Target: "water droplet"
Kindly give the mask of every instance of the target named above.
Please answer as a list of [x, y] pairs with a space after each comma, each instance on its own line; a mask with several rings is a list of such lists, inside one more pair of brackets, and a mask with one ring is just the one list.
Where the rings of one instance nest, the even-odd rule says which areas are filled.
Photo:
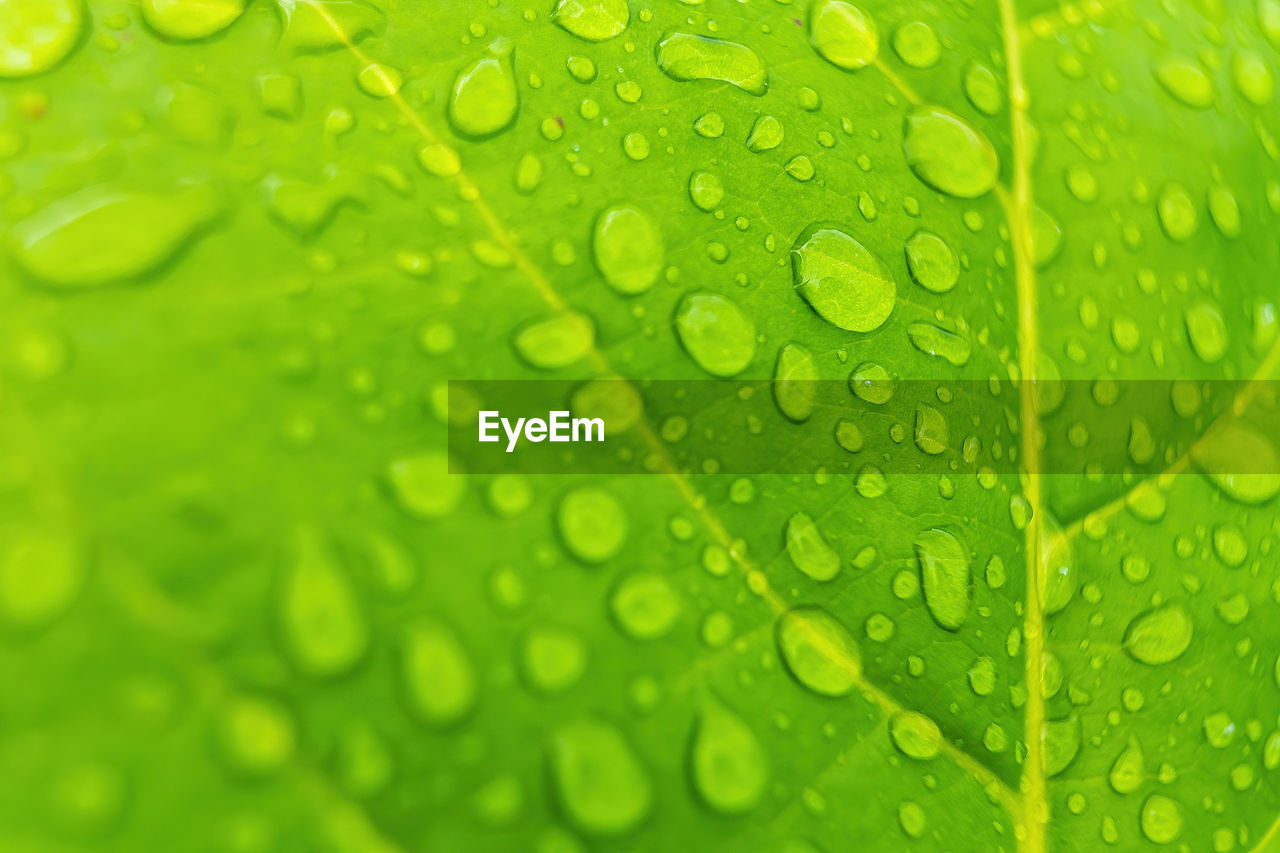
[[582, 39], [593, 42], [605, 41], [623, 33], [630, 20], [630, 10], [628, 0], [559, 0], [551, 16], [552, 21], [570, 33]]
[[635, 639], [648, 640], [660, 638], [670, 631], [680, 613], [681, 605], [679, 597], [665, 577], [654, 572], [639, 572], [627, 576], [619, 585], [611, 597], [610, 602], [611, 610], [623, 632]]
[[861, 675], [860, 657], [856, 643], [845, 627], [826, 611], [816, 606], [797, 606], [787, 611], [777, 620], [776, 639], [782, 659], [793, 676], [809, 690], [824, 696], [843, 696], [852, 692], [859, 682]]
[[652, 287], [658, 278], [663, 266], [664, 252], [662, 235], [656, 223], [642, 211], [631, 205], [618, 205], [604, 210], [596, 220], [592, 247], [595, 263], [605, 280], [615, 291], [627, 295], [642, 293]]
[[987, 656], [979, 656], [971, 665], [967, 674], [970, 687], [977, 696], [989, 696], [994, 690], [997, 676], [996, 672], [995, 661]]
[[1194, 629], [1190, 616], [1182, 605], [1177, 603], [1168, 603], [1143, 612], [1133, 619], [1125, 631], [1123, 646], [1130, 655], [1140, 662], [1150, 665], [1159, 665], [1171, 662], [1181, 656], [1189, 646], [1193, 637]]
[[675, 316], [675, 330], [682, 346], [698, 365], [714, 376], [727, 377], [737, 374], [749, 365], [755, 353], [755, 333], [753, 324], [734, 303], [716, 294], [704, 292], [696, 292], [685, 296], [680, 303]]
[[785, 417], [797, 424], [806, 420], [811, 416], [816, 404], [817, 386], [817, 373], [813, 358], [806, 349], [797, 344], [788, 343], [780, 350], [774, 373], [773, 392], [776, 404]]
[[1141, 811], [1140, 821], [1143, 834], [1151, 841], [1158, 844], [1166, 844], [1175, 840], [1181, 832], [1182, 818], [1179, 806], [1175, 801], [1160, 794], [1151, 794], [1144, 802]]
[[[1237, 502], [1254, 505], [1266, 503], [1280, 493], [1280, 456], [1269, 440], [1248, 425], [1232, 420], [1212, 426], [1201, 440], [1191, 446], [1191, 456], [1198, 468], [1226, 495]], [[1261, 473], [1240, 473], [1254, 470]]]
[[527, 323], [518, 330], [513, 339], [513, 345], [521, 357], [533, 367], [544, 369], [555, 369], [565, 367], [581, 359], [591, 352], [594, 345], [594, 326], [588, 317], [577, 312], [568, 311]]
[[881, 327], [890, 315], [896, 302], [896, 285], [887, 266], [868, 249], [843, 230], [827, 225], [813, 225], [798, 237], [791, 256], [794, 286], [799, 294], [819, 316], [842, 329], [858, 332], [869, 332]]
[[936, 293], [942, 293], [951, 290], [958, 281], [960, 269], [959, 261], [951, 247], [937, 235], [920, 229], [912, 235], [905, 244], [906, 258], [910, 274], [915, 282], [926, 289]]
[[798, 569], [813, 580], [826, 582], [834, 578], [841, 568], [840, 557], [826, 542], [814, 521], [806, 513], [795, 513], [789, 518], [786, 529], [786, 547], [791, 560]]
[[914, 441], [918, 448], [926, 454], [935, 455], [943, 453], [947, 448], [949, 437], [949, 428], [946, 419], [937, 409], [920, 403], [916, 408], [914, 431]]
[[713, 211], [723, 198], [724, 192], [722, 183], [716, 175], [706, 172], [699, 171], [693, 173], [690, 178], [689, 189], [690, 198], [699, 209], [708, 212]]
[[296, 735], [294, 723], [284, 708], [274, 701], [263, 698], [240, 696], [227, 701], [218, 713], [215, 724], [216, 740], [220, 755], [232, 773], [249, 776], [264, 776], [278, 770], [293, 757], [296, 745]]
[[280, 587], [279, 620], [285, 648], [300, 671], [312, 677], [327, 678], [343, 674], [355, 666], [367, 651], [369, 640], [368, 627], [346, 573], [318, 531], [303, 526], [294, 532], [291, 559], [285, 570]]
[[83, 7], [80, 0], [8, 0], [0, 5], [0, 78], [14, 78], [30, 76], [51, 69], [70, 53], [79, 38], [83, 24]]
[[784, 169], [789, 175], [798, 181], [803, 182], [811, 180], [815, 174], [815, 170], [811, 160], [805, 155], [798, 155], [786, 163]]
[[914, 548], [921, 575], [926, 604], [931, 615], [940, 626], [951, 631], [957, 631], [967, 618], [972, 601], [972, 581], [969, 554], [964, 545], [951, 533], [942, 529], [934, 528], [922, 532], [915, 539]]
[[528, 684], [534, 689], [547, 694], [559, 693], [571, 687], [579, 681], [586, 668], [587, 658], [586, 645], [576, 635], [565, 629], [554, 627], [540, 627], [532, 630], [526, 635], [521, 647], [520, 658], [521, 669]]
[[1224, 712], [1214, 712], [1205, 717], [1202, 725], [1207, 741], [1212, 746], [1220, 749], [1228, 747], [1233, 740], [1236, 730], [1236, 726], [1229, 715]]
[[14, 257], [26, 272], [50, 285], [67, 288], [86, 288], [145, 276], [178, 254], [198, 231], [213, 219], [220, 206], [208, 187], [191, 187], [166, 196], [126, 192], [103, 186], [84, 189], [51, 204], [13, 227], [10, 238]]
[[892, 42], [894, 51], [904, 63], [912, 67], [922, 69], [931, 67], [937, 63], [941, 54], [941, 46], [934, 30], [924, 21], [913, 21], [899, 26], [894, 32]]
[[620, 550], [628, 531], [628, 520], [620, 504], [608, 491], [594, 487], [583, 487], [568, 493], [561, 501], [558, 511], [558, 528], [564, 544], [571, 554], [586, 563], [601, 563], [611, 558]]
[[810, 42], [820, 56], [840, 68], [847, 70], [856, 70], [874, 62], [878, 54], [879, 46], [878, 30], [874, 20], [861, 9], [842, 0], [815, 0], [810, 11]]
[[1206, 72], [1194, 61], [1180, 57], [1170, 57], [1157, 64], [1155, 68], [1155, 74], [1162, 87], [1176, 99], [1188, 106], [1199, 109], [1205, 109], [1212, 105], [1214, 98], [1214, 90], [1212, 81]]
[[1246, 100], [1255, 105], [1262, 106], [1270, 104], [1274, 95], [1274, 79], [1270, 68], [1262, 57], [1254, 53], [1246, 51], [1237, 54], [1232, 63], [1233, 78], [1237, 87]]
[[913, 838], [921, 838], [926, 828], [926, 817], [923, 808], [917, 803], [910, 801], [899, 804], [898, 815], [899, 825], [907, 836]]
[[976, 198], [984, 195], [995, 186], [998, 175], [998, 159], [995, 150], [985, 137], [959, 117], [939, 107], [917, 107], [908, 114], [905, 125], [903, 149], [908, 164], [917, 177], [935, 190], [960, 198]]
[[971, 356], [971, 345], [967, 336], [957, 331], [946, 329], [930, 323], [916, 322], [908, 325], [907, 334], [912, 344], [921, 352], [942, 358], [956, 366], [964, 366]]
[[25, 525], [19, 529], [6, 531], [0, 545], [0, 620], [20, 630], [34, 630], [48, 625], [68, 610], [84, 584], [85, 564], [80, 548], [67, 536]]
[[192, 40], [210, 37], [231, 25], [242, 13], [245, 5], [243, 0], [202, 0], [196, 3], [189, 0], [144, 0], [141, 6], [143, 17], [156, 32], [168, 38], [182, 40]]
[[1157, 206], [1158, 217], [1163, 229], [1169, 238], [1177, 242], [1185, 242], [1193, 236], [1198, 227], [1198, 215], [1195, 204], [1186, 190], [1179, 184], [1171, 182], [1162, 189]]
[[454, 83], [448, 104], [447, 115], [452, 128], [462, 136], [477, 139], [489, 137], [503, 131], [512, 124], [518, 111], [519, 99], [512, 63], [513, 45], [510, 41], [500, 40], [490, 45], [489, 54], [474, 61], [460, 71]]
[[1241, 219], [1239, 206], [1235, 196], [1230, 190], [1222, 186], [1212, 186], [1208, 193], [1208, 204], [1212, 220], [1222, 234], [1229, 238], [1235, 238], [1241, 233]]
[[1040, 531], [1041, 593], [1041, 606], [1044, 613], [1050, 615], [1060, 612], [1069, 604], [1079, 585], [1079, 576], [1071, 541], [1054, 516], [1042, 509], [1044, 515]]
[[1233, 568], [1242, 565], [1248, 556], [1248, 544], [1242, 531], [1234, 525], [1225, 524], [1214, 527], [1213, 536], [1213, 544], [1214, 552], [1225, 565]]
[[1079, 718], [1073, 715], [1063, 720], [1046, 721], [1043, 725], [1042, 733], [1044, 774], [1048, 777], [1056, 776], [1065, 770], [1079, 753], [1082, 741], [1081, 724]]
[[765, 791], [769, 776], [767, 757], [751, 729], [742, 719], [716, 700], [708, 697], [703, 702], [692, 740], [690, 763], [695, 788], [706, 803], [714, 809], [725, 814], [739, 814], [749, 811], [758, 804]]
[[370, 63], [361, 69], [357, 75], [357, 83], [360, 89], [372, 97], [379, 98], [388, 98], [398, 94], [403, 84], [403, 76], [399, 70], [387, 65], [376, 63]]
[[784, 130], [782, 124], [774, 117], [770, 115], [761, 115], [756, 120], [745, 143], [750, 151], [758, 153], [776, 148], [782, 143], [784, 136]]
[[1196, 355], [1204, 362], [1211, 363], [1219, 361], [1225, 353], [1228, 342], [1228, 336], [1226, 324], [1220, 309], [1215, 305], [1206, 301], [1201, 301], [1186, 309], [1184, 318], [1189, 338]]
[[892, 397], [894, 390], [894, 379], [886, 368], [874, 362], [863, 362], [854, 369], [849, 378], [850, 387], [855, 396], [864, 401], [876, 405], [883, 405]]
[[476, 702], [478, 686], [475, 672], [466, 652], [452, 630], [441, 622], [424, 620], [409, 627], [404, 633], [401, 646], [400, 672], [406, 703], [413, 717], [428, 726], [443, 727], [458, 722], [470, 713]]
[[551, 737], [549, 753], [551, 773], [556, 793], [567, 817], [577, 830], [591, 836], [617, 836], [636, 828], [650, 812], [654, 797], [652, 784], [638, 758], [619, 732], [609, 724], [594, 719], [583, 719], [562, 725]]
[[991, 116], [997, 114], [1004, 105], [1004, 86], [989, 67], [979, 63], [973, 63], [967, 68], [964, 79], [964, 87], [965, 95], [973, 106], [985, 115]]
[[464, 488], [464, 478], [449, 474], [449, 458], [444, 454], [433, 450], [423, 453], [400, 456], [393, 460], [387, 467], [387, 482], [398, 505], [407, 513], [420, 519], [434, 519], [447, 515], [453, 511], [461, 498]]
[[347, 727], [342, 733], [337, 744], [338, 777], [344, 789], [359, 798], [371, 797], [386, 789], [393, 776], [395, 763], [392, 754], [383, 737], [372, 726], [362, 722], [356, 722]]
[[942, 735], [937, 725], [933, 720], [921, 713], [905, 710], [894, 715], [889, 724], [889, 730], [893, 743], [904, 755], [917, 760], [930, 760], [939, 754], [942, 742]]
[[693, 34], [674, 32], [664, 37], [657, 45], [656, 55], [659, 68], [675, 81], [713, 80], [729, 83], [753, 95], [762, 95], [768, 90], [769, 80], [767, 70], [761, 58], [747, 46], [733, 42]]
[[1117, 757], [1109, 773], [1108, 778], [1111, 786], [1117, 793], [1124, 794], [1132, 793], [1140, 787], [1144, 779], [1144, 757], [1140, 745], [1136, 739], [1130, 738], [1126, 747]]

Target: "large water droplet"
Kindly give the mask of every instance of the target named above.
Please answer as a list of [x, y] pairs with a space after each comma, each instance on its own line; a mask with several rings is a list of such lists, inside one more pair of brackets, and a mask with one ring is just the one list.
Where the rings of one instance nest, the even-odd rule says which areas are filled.
[[1212, 81], [1206, 72], [1195, 61], [1181, 57], [1170, 57], [1157, 64], [1155, 68], [1155, 74], [1159, 82], [1168, 93], [1186, 105], [1199, 109], [1209, 108], [1214, 100], [1214, 90]]
[[880, 327], [889, 318], [896, 301], [896, 285], [887, 266], [869, 250], [846, 232], [832, 225], [813, 225], [800, 234], [791, 255], [794, 287], [801, 296], [820, 317], [843, 329], [858, 332], [870, 332]]
[[49, 70], [69, 54], [75, 45], [82, 30], [83, 16], [81, 0], [3, 0], [0, 4], [0, 77], [12, 78], [28, 76]]
[[106, 187], [91, 187], [54, 202], [12, 228], [10, 239], [14, 257], [26, 272], [50, 285], [68, 288], [84, 288], [145, 276], [179, 253], [193, 235], [214, 217], [219, 208], [215, 195], [208, 187], [192, 187], [170, 195], [137, 194]]
[[971, 356], [971, 345], [967, 335], [957, 330], [945, 329], [935, 324], [923, 322], [914, 322], [908, 326], [907, 333], [910, 341], [919, 350], [927, 354], [943, 358], [954, 366], [964, 366]]
[[681, 608], [680, 598], [665, 577], [654, 572], [638, 572], [628, 576], [623, 580], [610, 598], [610, 608], [619, 625], [626, 634], [636, 639], [647, 640], [659, 638], [668, 633], [674, 625]]
[[70, 607], [84, 584], [85, 566], [80, 548], [66, 536], [28, 526], [15, 530], [6, 530], [0, 541], [0, 621], [19, 630], [38, 629], [53, 622]]
[[816, 404], [817, 388], [817, 373], [813, 358], [807, 350], [799, 345], [788, 343], [780, 350], [775, 369], [773, 388], [774, 399], [780, 411], [790, 420], [797, 423], [807, 420], [812, 414]]
[[464, 488], [464, 478], [449, 474], [449, 458], [444, 454], [433, 450], [422, 453], [405, 455], [396, 458], [388, 465], [386, 477], [388, 486], [397, 504], [410, 515], [424, 519], [439, 518], [452, 512], [461, 498]]
[[791, 673], [802, 685], [816, 693], [826, 696], [841, 696], [849, 694], [858, 684], [861, 671], [859, 651], [856, 642], [845, 627], [826, 611], [816, 606], [799, 606], [786, 611], [778, 620], [776, 626], [776, 638], [782, 659]]
[[630, 19], [629, 0], [559, 0], [551, 16], [551, 20], [570, 33], [588, 41], [597, 42], [610, 39], [625, 31]]
[[141, 6], [143, 17], [150, 26], [160, 34], [171, 39], [188, 40], [207, 38], [225, 29], [241, 15], [245, 6], [244, 0], [143, 0]]
[[1201, 301], [1186, 309], [1184, 318], [1189, 338], [1193, 349], [1199, 358], [1207, 363], [1213, 363], [1219, 361], [1225, 353], [1228, 342], [1228, 335], [1226, 323], [1220, 309], [1211, 302]]
[[749, 134], [746, 144], [748, 149], [757, 153], [777, 148], [782, 142], [784, 137], [784, 130], [782, 124], [774, 117], [770, 115], [761, 115], [756, 120]]
[[443, 624], [435, 621], [421, 621], [408, 628], [403, 637], [401, 648], [401, 680], [408, 709], [415, 718], [430, 726], [446, 726], [457, 722], [469, 714], [475, 704], [478, 687], [475, 672], [465, 651], [453, 631]]
[[935, 528], [921, 532], [915, 539], [914, 548], [921, 575], [921, 579], [927, 608], [937, 624], [948, 630], [957, 631], [967, 618], [972, 601], [972, 581], [969, 553], [963, 544], [951, 533], [943, 529]]
[[551, 773], [557, 795], [567, 818], [579, 831], [592, 836], [617, 836], [636, 828], [651, 811], [654, 797], [652, 783], [637, 757], [620, 733], [610, 725], [594, 719], [583, 719], [563, 725], [552, 735], [549, 752]]
[[717, 811], [729, 814], [739, 814], [750, 810], [756, 806], [764, 793], [769, 777], [769, 770], [767, 758], [752, 730], [742, 719], [716, 700], [708, 697], [703, 703], [692, 741], [690, 762], [695, 788], [707, 804]]
[[1280, 493], [1280, 455], [1268, 439], [1248, 425], [1235, 421], [1226, 421], [1210, 428], [1201, 440], [1192, 445], [1191, 456], [1197, 467], [1226, 495], [1237, 502], [1254, 505], [1265, 503]]
[[1167, 603], [1141, 613], [1131, 621], [1124, 634], [1123, 647], [1136, 660], [1149, 665], [1159, 665], [1171, 662], [1181, 656], [1188, 648], [1193, 637], [1194, 627], [1189, 615], [1183, 606], [1177, 603]]
[[929, 68], [937, 63], [941, 55], [941, 44], [935, 31], [925, 21], [913, 21], [901, 25], [894, 31], [892, 42], [894, 51], [904, 63], [915, 68]]
[[814, 521], [806, 513], [795, 513], [789, 518], [786, 529], [786, 547], [793, 564], [802, 572], [813, 580], [828, 581], [835, 577], [841, 567], [840, 557], [826, 542]]
[[533, 367], [545, 369], [561, 368], [574, 363], [590, 353], [594, 344], [594, 327], [589, 317], [577, 312], [568, 311], [525, 324], [516, 333], [513, 340], [514, 347], [521, 357]]
[[1073, 715], [1063, 720], [1044, 721], [1042, 732], [1043, 754], [1043, 766], [1046, 777], [1053, 777], [1063, 772], [1078, 755], [1082, 742], [1082, 730], [1079, 718]]
[[340, 675], [350, 670], [367, 651], [369, 638], [367, 625], [347, 575], [317, 531], [309, 528], [298, 528], [293, 537], [291, 559], [285, 570], [280, 588], [279, 617], [284, 646], [300, 671], [312, 677], [325, 678]]
[[905, 123], [903, 148], [908, 164], [917, 177], [932, 188], [949, 195], [964, 198], [977, 198], [989, 192], [996, 184], [999, 166], [997, 154], [989, 141], [961, 118], [939, 107], [917, 107], [908, 114]]
[[713, 80], [729, 83], [753, 95], [762, 95], [768, 90], [769, 80], [767, 70], [761, 58], [747, 46], [733, 42], [693, 34], [672, 32], [658, 43], [656, 54], [658, 64], [662, 71], [673, 79], [680, 81]]
[[755, 332], [753, 324], [734, 303], [714, 293], [698, 292], [686, 295], [679, 305], [674, 319], [675, 329], [682, 346], [698, 365], [714, 376], [727, 377], [737, 374], [749, 365], [755, 353]]
[[950, 246], [938, 236], [928, 231], [919, 230], [905, 244], [906, 258], [910, 274], [915, 282], [926, 289], [939, 294], [953, 289], [958, 280], [960, 269], [959, 261]]
[[491, 136], [509, 127], [514, 120], [518, 109], [519, 99], [512, 63], [513, 45], [505, 40], [499, 40], [490, 46], [490, 53], [466, 66], [458, 75], [454, 83], [448, 104], [448, 118], [455, 131], [464, 136], [477, 139]]
[[941, 750], [942, 736], [936, 722], [923, 714], [911, 711], [905, 711], [894, 715], [889, 724], [890, 735], [895, 746], [904, 754], [917, 760], [928, 760], [937, 756]]
[[879, 44], [878, 30], [874, 20], [861, 9], [842, 0], [815, 0], [810, 11], [810, 42], [822, 58], [843, 69], [856, 70], [874, 62], [878, 54]]
[[662, 235], [656, 223], [642, 211], [632, 205], [619, 205], [605, 209], [596, 220], [592, 246], [595, 263], [608, 284], [617, 292], [628, 295], [642, 293], [654, 285], [662, 269], [664, 256]]
[[1144, 801], [1141, 811], [1140, 821], [1143, 834], [1151, 841], [1158, 844], [1166, 844], [1172, 842], [1179, 836], [1182, 826], [1182, 818], [1179, 806], [1175, 801], [1161, 794], [1152, 794]]
[[620, 549], [628, 532], [628, 520], [620, 504], [608, 491], [594, 487], [581, 487], [564, 496], [558, 508], [558, 529], [566, 548], [577, 558], [588, 563], [600, 563], [612, 558]]

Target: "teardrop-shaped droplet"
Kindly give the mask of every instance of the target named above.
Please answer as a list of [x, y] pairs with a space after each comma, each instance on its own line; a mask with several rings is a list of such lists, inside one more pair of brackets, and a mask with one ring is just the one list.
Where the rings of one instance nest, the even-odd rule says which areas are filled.
[[403, 637], [401, 647], [401, 680], [408, 709], [414, 718], [427, 725], [440, 727], [450, 725], [467, 716], [475, 705], [478, 688], [476, 675], [469, 658], [453, 631], [442, 623], [434, 621], [421, 621], [408, 628]]
[[1131, 793], [1141, 786], [1144, 779], [1144, 756], [1140, 745], [1136, 739], [1130, 738], [1129, 742], [1117, 757], [1109, 772], [1108, 779], [1111, 786], [1117, 793], [1124, 794]]
[[460, 71], [454, 83], [448, 104], [448, 118], [455, 131], [466, 137], [477, 139], [489, 137], [509, 127], [514, 120], [518, 110], [519, 98], [512, 63], [513, 44], [503, 39], [491, 45], [489, 54], [474, 61]]
[[587, 485], [570, 492], [560, 502], [557, 517], [560, 536], [570, 553], [584, 562], [593, 564], [607, 561], [620, 550], [628, 531], [628, 519], [617, 499], [606, 490]]
[[774, 117], [770, 115], [761, 115], [756, 120], [751, 130], [746, 143], [747, 147], [750, 151], [758, 153], [776, 148], [782, 143], [784, 136], [784, 130], [782, 124]]
[[878, 54], [879, 40], [878, 29], [874, 20], [860, 8], [843, 0], [816, 0], [810, 8], [810, 42], [820, 56], [840, 68], [847, 70], [856, 70], [874, 62]]
[[604, 210], [596, 220], [592, 246], [595, 263], [605, 280], [615, 291], [627, 295], [642, 293], [655, 284], [664, 264], [664, 251], [662, 235], [656, 223], [639, 208], [629, 205], [617, 205]]
[[814, 225], [804, 231], [797, 240], [791, 256], [794, 287], [801, 296], [819, 316], [842, 329], [858, 332], [870, 332], [880, 327], [889, 318], [896, 302], [896, 284], [887, 266], [867, 248], [843, 230], [831, 225]]
[[678, 306], [674, 321], [675, 329], [681, 345], [700, 367], [717, 377], [727, 377], [735, 375], [747, 367], [754, 356], [756, 343], [754, 326], [736, 304], [717, 294], [697, 292], [685, 296]]
[[827, 543], [812, 518], [804, 513], [795, 513], [789, 518], [786, 529], [786, 546], [790, 559], [799, 570], [812, 579], [818, 581], [828, 581], [834, 578], [841, 568], [840, 557]]
[[922, 287], [936, 293], [942, 293], [951, 290], [958, 281], [960, 265], [955, 253], [947, 243], [931, 232], [919, 230], [909, 238], [905, 246], [907, 265], [913, 280]]
[[13, 227], [10, 237], [14, 257], [26, 272], [50, 285], [72, 289], [86, 288], [145, 276], [178, 254], [196, 233], [214, 217], [220, 206], [209, 187], [193, 187], [168, 195], [137, 194], [105, 187], [91, 187], [54, 202]]
[[998, 178], [999, 162], [994, 148], [984, 136], [959, 117], [939, 107], [916, 107], [906, 116], [903, 149], [909, 166], [918, 178], [935, 190], [958, 198], [979, 198], [993, 189]]
[[1070, 537], [1066, 535], [1058, 521], [1045, 510], [1040, 510], [1043, 514], [1040, 533], [1041, 591], [1041, 607], [1046, 616], [1058, 613], [1069, 604], [1079, 585], [1079, 574]]
[[317, 530], [303, 527], [295, 531], [289, 563], [286, 567], [281, 585], [279, 612], [281, 634], [287, 651], [300, 671], [315, 678], [335, 677], [349, 671], [365, 655], [369, 642], [368, 626], [345, 571]]
[[695, 788], [704, 801], [716, 811], [727, 814], [740, 814], [751, 810], [758, 804], [765, 791], [769, 778], [768, 758], [751, 728], [738, 716], [712, 697], [703, 701], [691, 745], [690, 765]]
[[860, 655], [857, 644], [846, 628], [825, 610], [815, 606], [798, 606], [790, 609], [779, 617], [776, 626], [776, 639], [782, 658], [788, 669], [801, 685], [816, 693], [826, 696], [843, 696], [852, 692], [859, 682], [861, 675]]
[[582, 833], [596, 837], [609, 837], [621, 835], [637, 827], [652, 810], [654, 795], [652, 782], [634, 751], [614, 727], [602, 721], [587, 718], [564, 724], [552, 734], [549, 751], [551, 774], [556, 794], [570, 823]]
[[0, 78], [16, 78], [29, 76], [51, 69], [70, 53], [78, 40], [83, 27], [83, 5], [81, 0], [9, 0], [0, 7]]
[[1182, 605], [1177, 603], [1167, 603], [1141, 613], [1130, 622], [1124, 634], [1123, 647], [1136, 660], [1149, 665], [1159, 665], [1171, 662], [1181, 656], [1190, 645], [1194, 632], [1194, 627], [1190, 616]]
[[513, 343], [517, 352], [531, 366], [543, 369], [555, 369], [570, 365], [586, 356], [594, 345], [594, 326], [588, 317], [577, 312], [567, 311], [546, 318], [533, 321], [521, 327], [514, 336]]
[[658, 64], [661, 70], [673, 79], [680, 81], [713, 80], [729, 83], [753, 95], [762, 95], [767, 91], [769, 83], [768, 73], [763, 61], [753, 50], [742, 44], [689, 33], [672, 32], [658, 43], [656, 54]]
[[149, 0], [143, 0], [141, 7], [143, 18], [158, 33], [170, 39], [187, 40], [207, 38], [230, 26], [244, 12], [245, 0]]
[[1082, 734], [1081, 723], [1078, 717], [1073, 715], [1063, 720], [1044, 721], [1042, 735], [1044, 772], [1046, 777], [1053, 777], [1063, 772], [1079, 753], [1082, 742]]
[[926, 605], [931, 615], [939, 626], [951, 631], [957, 631], [967, 618], [972, 602], [972, 582], [970, 557], [967, 549], [952, 533], [939, 528], [922, 531], [915, 539], [914, 548], [919, 567]]
[[608, 40], [622, 33], [630, 21], [630, 11], [628, 0], [559, 0], [550, 19], [568, 32], [586, 41], [597, 42]]
[[797, 423], [807, 420], [812, 414], [816, 404], [817, 392], [817, 371], [811, 354], [798, 344], [788, 343], [780, 350], [774, 373], [773, 392], [776, 404], [785, 417]]

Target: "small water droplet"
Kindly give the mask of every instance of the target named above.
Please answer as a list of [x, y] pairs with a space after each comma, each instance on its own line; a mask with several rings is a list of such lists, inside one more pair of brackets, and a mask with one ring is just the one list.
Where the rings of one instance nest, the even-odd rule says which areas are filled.
[[597, 267], [607, 283], [617, 292], [627, 295], [642, 293], [655, 284], [663, 267], [664, 251], [662, 235], [656, 223], [640, 209], [630, 205], [619, 205], [605, 209], [596, 220], [592, 246], [593, 256]]
[[795, 513], [789, 518], [786, 529], [786, 546], [790, 559], [798, 569], [813, 580], [825, 582], [834, 578], [841, 569], [840, 557], [826, 542], [817, 526], [811, 517], [804, 513]]
[[614, 38], [625, 30], [630, 20], [630, 11], [628, 0], [559, 0], [551, 16], [552, 21], [568, 32], [586, 41], [599, 42]]
[[594, 487], [582, 487], [568, 493], [561, 501], [558, 510], [558, 528], [562, 539], [569, 552], [582, 561], [591, 564], [602, 563], [617, 554], [626, 538], [629, 526], [627, 517], [618, 501], [607, 491]]
[[941, 46], [935, 31], [925, 21], [912, 21], [899, 26], [894, 32], [892, 42], [894, 51], [904, 63], [912, 67], [922, 69], [931, 67], [937, 63], [941, 55]]
[[586, 356], [594, 345], [594, 326], [588, 317], [577, 312], [567, 311], [547, 318], [535, 320], [524, 325], [514, 334], [513, 345], [520, 356], [533, 367], [544, 369], [556, 369], [570, 365]]
[[774, 117], [770, 115], [761, 115], [756, 120], [745, 143], [750, 151], [758, 153], [776, 148], [782, 143], [784, 136], [784, 130], [782, 124]]
[[667, 634], [673, 627], [681, 609], [680, 598], [665, 577], [653, 572], [638, 572], [625, 577], [610, 598], [610, 607], [613, 615], [625, 634], [635, 639], [650, 640], [659, 638]]
[[793, 676], [809, 690], [824, 696], [844, 696], [853, 691], [861, 676], [860, 656], [856, 643], [846, 628], [825, 610], [815, 606], [799, 606], [786, 611], [778, 620], [776, 626], [776, 639], [782, 659]]
[[819, 316], [840, 328], [857, 332], [870, 332], [880, 327], [888, 319], [896, 303], [896, 284], [887, 266], [869, 250], [846, 232], [832, 225], [813, 225], [800, 234], [792, 251], [793, 284], [800, 295]]
[[489, 46], [489, 54], [474, 61], [460, 71], [454, 83], [448, 104], [447, 116], [453, 129], [464, 137], [478, 139], [490, 137], [508, 128], [513, 122], [518, 111], [519, 99], [512, 63], [513, 47], [510, 41], [500, 40]]
[[930, 760], [939, 754], [942, 742], [942, 735], [936, 723], [924, 714], [912, 711], [904, 711], [894, 715], [889, 724], [890, 735], [894, 744], [904, 755], [917, 760]]
[[812, 415], [816, 403], [817, 389], [817, 370], [811, 354], [798, 344], [788, 343], [780, 350], [774, 373], [773, 392], [776, 404], [785, 417], [797, 424], [806, 420]]
[[445, 454], [435, 451], [428, 451], [423, 453], [403, 455], [392, 460], [387, 469], [386, 479], [396, 503], [409, 515], [423, 519], [433, 519], [442, 517], [452, 512], [460, 500], [464, 489], [464, 478], [449, 474], [449, 459]]
[[921, 532], [915, 539], [914, 548], [921, 575], [926, 604], [931, 615], [939, 626], [951, 631], [957, 631], [967, 618], [972, 602], [972, 577], [968, 549], [951, 533], [938, 527]]
[[1177, 603], [1168, 603], [1143, 612], [1131, 621], [1124, 634], [1123, 646], [1132, 657], [1140, 662], [1153, 666], [1168, 663], [1180, 657], [1188, 648], [1193, 637], [1194, 627], [1189, 615], [1183, 606]]
[[943, 293], [951, 290], [957, 283], [960, 271], [959, 261], [951, 247], [937, 235], [920, 229], [912, 235], [905, 244], [906, 258], [910, 274], [915, 282], [926, 289], [936, 293]]
[[698, 365], [714, 376], [727, 377], [737, 374], [749, 365], [755, 353], [755, 333], [753, 324], [734, 303], [716, 294], [704, 292], [696, 292], [685, 296], [679, 304], [674, 321], [676, 332], [682, 346]]

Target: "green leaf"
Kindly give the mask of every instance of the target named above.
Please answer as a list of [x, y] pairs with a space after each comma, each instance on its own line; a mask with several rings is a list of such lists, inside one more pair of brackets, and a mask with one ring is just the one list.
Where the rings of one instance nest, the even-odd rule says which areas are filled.
[[[0, 676], [0, 848], [18, 850], [453, 850], [1011, 851], [1280, 849], [1280, 719], [1275, 446], [1280, 119], [1274, 104], [1280, 13], [1276, 0], [997, 2], [567, 0], [518, 2], [0, 0]], [[450, 400], [447, 380], [615, 379], [574, 396], [628, 421], [647, 475], [465, 473], [448, 428], [478, 401]], [[722, 405], [649, 420], [640, 407], [654, 380], [716, 382]], [[682, 466], [682, 448], [723, 441], [768, 458], [770, 474], [719, 474], [714, 457]], [[828, 411], [813, 382], [884, 414], [856, 422]], [[737, 418], [734, 403], [766, 399], [768, 417]], [[1181, 380], [1148, 404], [1144, 380]], [[968, 467], [925, 469], [957, 448]]]

